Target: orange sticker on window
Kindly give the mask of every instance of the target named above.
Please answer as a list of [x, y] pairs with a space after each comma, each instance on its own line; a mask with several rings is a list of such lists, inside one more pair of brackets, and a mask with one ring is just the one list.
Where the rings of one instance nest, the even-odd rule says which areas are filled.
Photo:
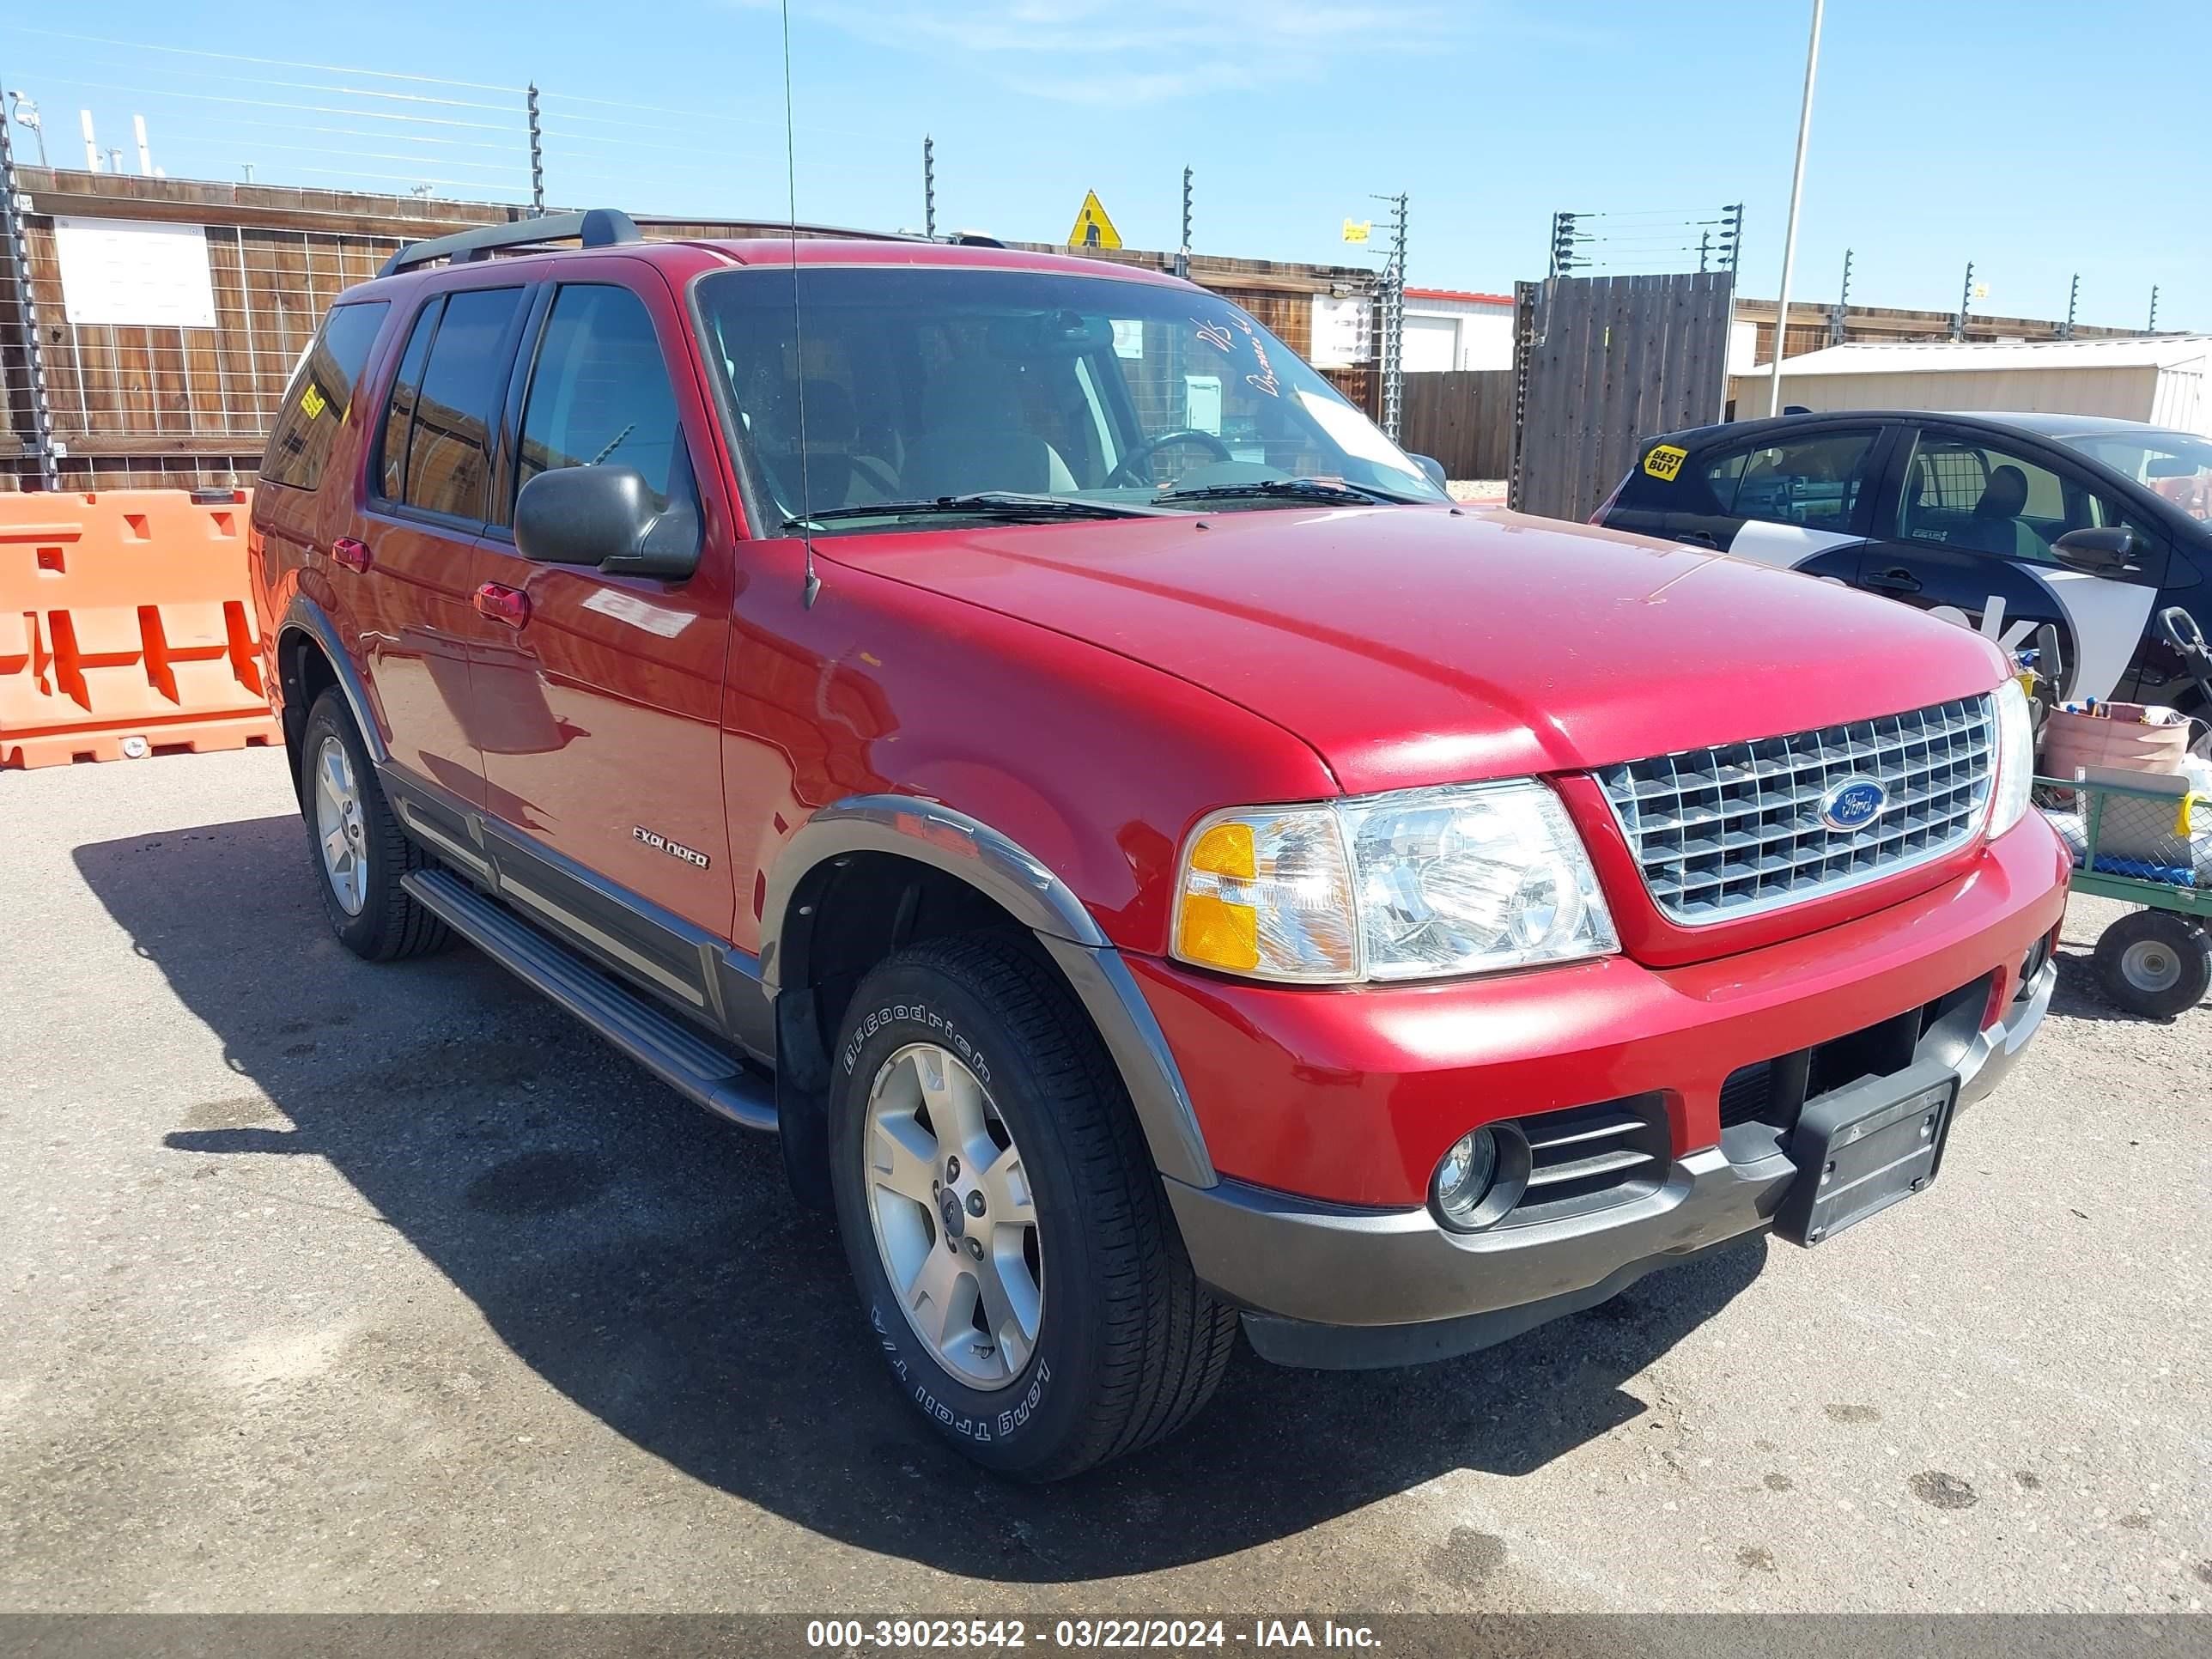
[[1686, 456], [1686, 451], [1678, 447], [1664, 444], [1655, 447], [1644, 459], [1643, 470], [1646, 474], [1663, 482], [1671, 482], [1676, 477]]

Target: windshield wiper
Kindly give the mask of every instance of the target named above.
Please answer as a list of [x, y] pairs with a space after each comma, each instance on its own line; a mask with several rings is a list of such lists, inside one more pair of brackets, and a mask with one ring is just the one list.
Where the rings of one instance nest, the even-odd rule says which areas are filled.
[[786, 519], [782, 527], [787, 532], [840, 520], [931, 515], [1002, 518], [1013, 520], [1058, 518], [1098, 520], [1156, 516], [1155, 509], [1136, 505], [1114, 505], [1046, 495], [1006, 491], [984, 491], [928, 498], [832, 507]]
[[1304, 477], [1229, 483], [1164, 490], [1151, 498], [1156, 502], [1232, 499], [1242, 497], [1274, 498], [1368, 504], [1415, 504], [1413, 499], [1364, 486], [1355, 486], [1335, 480]]

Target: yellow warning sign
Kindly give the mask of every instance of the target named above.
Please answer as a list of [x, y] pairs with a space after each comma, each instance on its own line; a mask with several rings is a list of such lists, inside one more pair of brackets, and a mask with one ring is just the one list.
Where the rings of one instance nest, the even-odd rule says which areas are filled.
[[1347, 217], [1344, 220], [1342, 239], [1346, 244], [1364, 244], [1369, 241], [1373, 221], [1355, 222]]
[[1087, 192], [1066, 244], [1072, 247], [1092, 247], [1111, 250], [1122, 248], [1122, 238], [1105, 211], [1094, 190]]
[[1658, 445], [1646, 457], [1643, 464], [1643, 471], [1656, 479], [1670, 482], [1675, 478], [1686, 456], [1686, 451], [1673, 445]]
[[299, 405], [311, 420], [321, 416], [327, 406], [327, 402], [317, 385], [311, 380], [304, 389]]

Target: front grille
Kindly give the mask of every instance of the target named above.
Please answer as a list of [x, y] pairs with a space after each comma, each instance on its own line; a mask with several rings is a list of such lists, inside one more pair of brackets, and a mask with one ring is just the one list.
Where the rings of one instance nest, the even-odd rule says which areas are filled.
[[[1688, 926], [1721, 921], [1812, 899], [1929, 861], [1966, 843], [1981, 824], [1991, 787], [1995, 738], [1993, 699], [1984, 696], [1820, 730], [1674, 753], [1605, 769], [1598, 775], [1656, 903], [1667, 918]], [[1868, 824], [1855, 830], [1832, 830], [1820, 818], [1820, 804], [1835, 787], [1861, 777], [1879, 781], [1887, 802]]]
[[1524, 1117], [1517, 1121], [1529, 1147], [1529, 1170], [1523, 1194], [1502, 1223], [1508, 1226], [1549, 1220], [1608, 1206], [1655, 1189], [1665, 1178], [1671, 1158], [1670, 1133], [1662, 1096], [1655, 1092]]

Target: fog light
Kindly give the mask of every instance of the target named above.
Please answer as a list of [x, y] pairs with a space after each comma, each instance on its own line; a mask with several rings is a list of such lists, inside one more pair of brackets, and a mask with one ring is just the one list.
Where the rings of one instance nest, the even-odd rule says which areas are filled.
[[1493, 1184], [1499, 1164], [1497, 1136], [1487, 1127], [1473, 1132], [1455, 1143], [1437, 1165], [1432, 1191], [1438, 1212], [1448, 1223], [1464, 1227], [1477, 1224], [1476, 1217]]

